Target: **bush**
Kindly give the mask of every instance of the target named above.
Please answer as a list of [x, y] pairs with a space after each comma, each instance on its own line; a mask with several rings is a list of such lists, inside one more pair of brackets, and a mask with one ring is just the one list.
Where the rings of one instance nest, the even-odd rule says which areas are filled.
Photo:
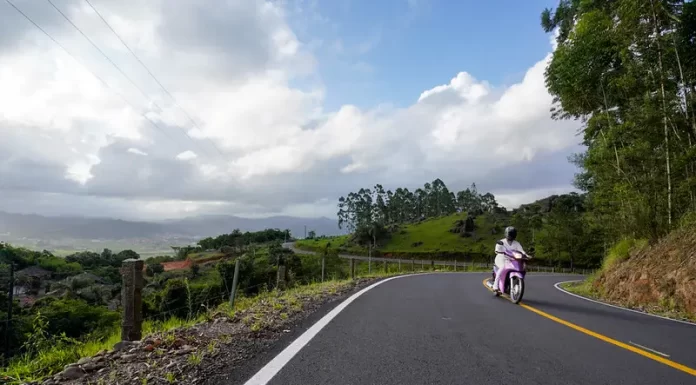
[[35, 305], [34, 310], [38, 311], [48, 320], [48, 324], [45, 330], [51, 335], [57, 336], [64, 332], [67, 337], [78, 338], [90, 332], [99, 333], [110, 329], [119, 321], [120, 317], [119, 313], [114, 311], [109, 311], [106, 307], [100, 306], [93, 306], [82, 300], [65, 298], [63, 299], [49, 297], [39, 300]]
[[146, 273], [147, 275], [152, 277], [156, 274], [160, 274], [164, 272], [164, 267], [159, 263], [155, 263], [153, 264], [148, 264], [146, 268]]
[[606, 270], [610, 268], [614, 265], [623, 261], [629, 258], [632, 251], [645, 247], [649, 242], [645, 239], [625, 238], [615, 244], [609, 251], [605, 257], [602, 264], [602, 270]]
[[180, 278], [168, 280], [164, 289], [163, 289], [159, 305], [159, 318], [167, 318], [176, 317], [184, 319], [187, 318], [191, 311], [190, 294], [188, 282]]

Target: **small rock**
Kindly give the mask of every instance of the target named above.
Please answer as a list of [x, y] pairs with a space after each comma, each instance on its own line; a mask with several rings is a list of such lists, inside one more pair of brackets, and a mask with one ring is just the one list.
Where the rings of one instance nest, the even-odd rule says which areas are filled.
[[77, 363], [77, 365], [83, 365], [88, 363], [91, 362], [92, 359], [89, 357], [84, 357], [80, 359], [79, 359]]
[[107, 354], [108, 353], [107, 350], [103, 350], [105, 349], [101, 350], [95, 355], [98, 356], [103, 356]]
[[84, 376], [85, 373], [81, 368], [72, 366], [66, 369], [60, 374], [61, 377], [69, 380], [73, 380], [78, 379]]
[[131, 341], [123, 341], [116, 343], [114, 346], [114, 351], [122, 351], [131, 348], [135, 343]]
[[292, 331], [288, 329], [284, 329], [283, 331], [284, 333], [288, 333]]
[[102, 367], [104, 368], [99, 369], [97, 373], [98, 373], [100, 374], [105, 372], [109, 369], [106, 367]]
[[135, 358], [137, 356], [134, 354], [123, 354], [120, 358], [125, 361], [129, 361]]
[[82, 369], [88, 372], [91, 372], [100, 369], [104, 367], [104, 364], [100, 363], [91, 362], [82, 366]]
[[151, 344], [149, 345], [144, 346], [143, 350], [147, 352], [152, 352], [154, 350], [154, 346]]

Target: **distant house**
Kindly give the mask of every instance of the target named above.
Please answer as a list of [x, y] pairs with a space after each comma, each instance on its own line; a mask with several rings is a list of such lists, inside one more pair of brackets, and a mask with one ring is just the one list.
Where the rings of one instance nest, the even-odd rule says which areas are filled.
[[15, 281], [13, 289], [15, 295], [19, 296], [31, 293], [38, 294], [41, 288], [41, 283], [50, 278], [53, 273], [38, 266], [31, 266], [15, 272]]

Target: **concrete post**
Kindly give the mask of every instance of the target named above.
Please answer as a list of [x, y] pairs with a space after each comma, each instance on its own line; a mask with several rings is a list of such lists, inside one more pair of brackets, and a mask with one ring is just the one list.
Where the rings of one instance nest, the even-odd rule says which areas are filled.
[[398, 266], [398, 270], [400, 274], [401, 271], [401, 259], [399, 259]]
[[384, 262], [384, 272], [387, 273], [388, 273], [388, 265], [386, 259]]
[[127, 259], [122, 262], [121, 272], [122, 278], [122, 290], [121, 297], [123, 309], [123, 315], [121, 333], [121, 341], [136, 341], [142, 339], [142, 301], [143, 273], [144, 261], [137, 259]]
[[233, 276], [233, 280], [232, 287], [230, 291], [230, 295], [229, 302], [230, 307], [233, 307], [237, 289], [239, 273], [240, 265], [240, 258], [242, 257], [238, 257], [235, 261], [235, 266]]
[[325, 263], [326, 253], [325, 251], [322, 255], [321, 260], [321, 281], [324, 282], [325, 280]]
[[355, 278], [355, 260], [354, 258], [350, 258], [350, 269], [351, 279], [354, 280]]
[[277, 288], [280, 290], [285, 290], [286, 286], [286, 274], [287, 270], [285, 265], [280, 265], [279, 267], [278, 265], [277, 276]]

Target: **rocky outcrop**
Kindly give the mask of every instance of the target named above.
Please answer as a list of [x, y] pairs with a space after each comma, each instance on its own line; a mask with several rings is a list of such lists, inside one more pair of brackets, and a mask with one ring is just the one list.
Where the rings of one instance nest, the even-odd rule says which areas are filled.
[[661, 313], [678, 317], [683, 316], [696, 320], [696, 233], [693, 228], [676, 231], [655, 244], [633, 251], [628, 259], [614, 264], [601, 272], [593, 282], [593, 288], [601, 298], [633, 308]]

